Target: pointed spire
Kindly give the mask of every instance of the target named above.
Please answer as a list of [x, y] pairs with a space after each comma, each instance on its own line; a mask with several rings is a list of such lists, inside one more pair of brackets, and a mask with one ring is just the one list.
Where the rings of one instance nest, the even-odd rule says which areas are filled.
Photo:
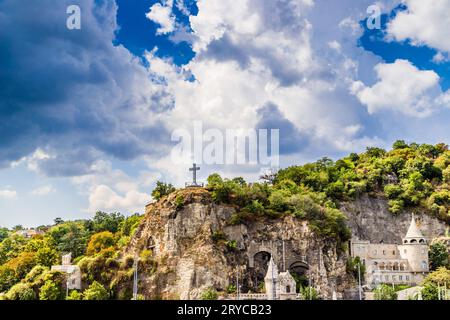
[[423, 238], [423, 235], [417, 226], [415, 219], [414, 214], [412, 214], [411, 222], [405, 238], [407, 239], [412, 238]]
[[268, 265], [268, 269], [266, 274], [265, 279], [277, 279], [278, 277], [278, 270], [277, 266], [274, 262], [273, 257], [271, 257], [271, 258]]

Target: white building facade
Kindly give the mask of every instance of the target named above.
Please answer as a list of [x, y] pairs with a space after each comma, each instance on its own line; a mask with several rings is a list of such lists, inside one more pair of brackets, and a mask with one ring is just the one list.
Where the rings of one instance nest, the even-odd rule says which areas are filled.
[[359, 257], [364, 265], [366, 266], [365, 281], [368, 286], [373, 287], [381, 283], [392, 284], [397, 284], [416, 285], [421, 283], [429, 272], [428, 253], [429, 248], [427, 241], [417, 226], [413, 215], [408, 231], [406, 235], [402, 240], [402, 244], [373, 244], [368, 241], [364, 241], [356, 239], [352, 239], [351, 244], [351, 253], [352, 257]]

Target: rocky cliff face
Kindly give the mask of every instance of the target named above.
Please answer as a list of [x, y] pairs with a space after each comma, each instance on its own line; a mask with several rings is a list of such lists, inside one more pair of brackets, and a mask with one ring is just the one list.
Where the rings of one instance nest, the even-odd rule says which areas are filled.
[[[346, 272], [347, 255], [336, 247], [335, 241], [318, 238], [308, 227], [307, 223], [291, 217], [273, 220], [269, 219], [256, 220], [248, 224], [230, 225], [230, 218], [237, 210], [231, 206], [214, 204], [208, 191], [199, 188], [179, 191], [166, 197], [159, 202], [147, 206], [145, 219], [138, 229], [127, 250], [127, 255], [146, 249], [153, 250], [154, 258], [158, 265], [156, 273], [141, 278], [141, 287], [145, 288], [145, 295], [149, 298], [178, 299], [198, 299], [206, 289], [212, 287], [219, 291], [225, 291], [229, 284], [234, 284], [238, 272], [243, 292], [259, 290], [265, 274], [268, 259], [272, 254], [280, 270], [289, 269], [294, 273], [307, 276], [324, 298], [331, 298], [333, 291], [337, 291], [338, 297], [342, 297], [348, 289], [354, 287], [354, 281]], [[180, 206], [180, 199], [184, 199], [184, 204]]]
[[352, 235], [362, 240], [369, 240], [374, 243], [396, 243], [400, 244], [408, 229], [411, 219], [413, 212], [419, 227], [425, 237], [431, 239], [445, 234], [445, 231], [448, 226], [443, 222], [425, 213], [417, 208], [408, 210], [398, 215], [394, 215], [388, 211], [388, 202], [383, 198], [374, 198], [366, 195], [352, 202], [343, 203], [340, 209], [345, 213], [348, 218], [348, 225], [352, 231]]
[[[334, 290], [339, 298], [354, 298], [356, 282], [346, 271], [347, 253], [339, 249], [335, 241], [321, 238], [311, 232], [307, 222], [288, 216], [281, 219], [258, 219], [247, 224], [230, 225], [230, 219], [237, 209], [232, 206], [214, 204], [208, 191], [201, 188], [176, 191], [159, 202], [146, 206], [146, 215], [125, 253], [130, 256], [148, 249], [153, 251], [153, 258], [158, 266], [156, 272], [150, 275], [141, 274], [140, 285], [148, 299], [199, 299], [205, 290], [212, 287], [219, 291], [226, 291], [227, 286], [234, 283], [238, 273], [243, 292], [256, 292], [261, 288], [269, 257], [273, 256], [280, 270], [288, 269], [299, 276], [307, 276], [323, 298], [330, 299]], [[410, 219], [410, 212], [395, 216], [389, 213], [386, 200], [367, 197], [363, 197], [353, 202], [343, 204], [341, 209], [348, 217], [348, 224], [354, 236], [371, 242], [399, 243], [406, 232]], [[433, 237], [444, 233], [446, 225], [427, 215], [418, 215], [417, 217], [426, 236]]]

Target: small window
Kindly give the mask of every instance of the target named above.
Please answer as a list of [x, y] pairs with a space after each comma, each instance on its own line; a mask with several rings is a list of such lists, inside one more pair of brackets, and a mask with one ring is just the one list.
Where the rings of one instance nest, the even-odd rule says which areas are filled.
[[425, 270], [427, 269], [427, 263], [424, 261], [422, 261], [422, 269]]
[[286, 293], [290, 293], [291, 291], [291, 290], [290, 286], [286, 286]]
[[384, 256], [386, 253], [384, 249], [382, 253], [383, 253]]
[[403, 276], [401, 274], [399, 277], [399, 281], [403, 281]]
[[410, 279], [410, 277], [409, 276], [405, 276], [406, 281], [409, 281]]

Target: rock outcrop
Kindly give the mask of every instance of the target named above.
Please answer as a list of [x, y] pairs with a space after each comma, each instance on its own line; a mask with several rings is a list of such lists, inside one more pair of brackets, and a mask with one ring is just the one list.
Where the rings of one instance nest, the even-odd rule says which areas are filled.
[[[324, 299], [330, 299], [335, 291], [338, 298], [351, 299], [356, 291], [355, 279], [346, 272], [347, 252], [338, 246], [335, 240], [321, 238], [311, 231], [307, 222], [288, 216], [279, 219], [259, 218], [247, 223], [232, 225], [230, 221], [237, 208], [233, 206], [213, 203], [210, 192], [202, 188], [192, 188], [175, 192], [155, 203], [149, 204], [146, 208], [146, 215], [126, 251], [125, 255], [133, 255], [144, 250], [152, 250], [157, 267], [156, 272], [148, 275], [140, 274], [140, 286], [148, 299], [198, 299], [209, 287], [225, 293], [229, 284], [234, 284], [237, 274], [242, 285], [242, 292], [256, 292], [261, 289], [269, 257], [273, 256], [280, 271], [289, 270], [299, 277], [306, 276]], [[398, 243], [406, 231], [410, 218], [410, 212], [395, 216], [388, 212], [387, 200], [365, 196], [353, 202], [343, 203], [341, 209], [348, 216], [348, 225], [351, 229], [353, 236], [373, 242]], [[425, 235], [431, 238], [443, 234], [445, 230], [445, 224], [428, 215], [421, 215], [417, 217]]]
[[177, 299], [198, 299], [205, 290], [212, 287], [219, 291], [225, 291], [230, 284], [235, 284], [235, 279], [238, 272], [243, 292], [257, 292], [263, 282], [269, 257], [273, 256], [280, 270], [288, 269], [299, 275], [306, 275], [323, 298], [330, 298], [335, 290], [339, 297], [344, 297], [345, 291], [354, 286], [353, 278], [346, 273], [347, 254], [338, 248], [335, 241], [318, 237], [309, 229], [307, 223], [289, 216], [279, 219], [261, 218], [246, 224], [230, 225], [230, 219], [237, 209], [232, 206], [214, 204], [207, 189], [195, 188], [175, 192], [156, 203], [148, 205], [146, 209], [146, 217], [138, 229], [127, 250], [128, 255], [147, 249], [153, 250], [154, 258], [158, 265], [157, 272], [149, 276], [141, 276], [141, 286], [148, 298]]
[[418, 225], [424, 236], [430, 240], [436, 237], [444, 235], [445, 231], [448, 226], [443, 222], [417, 208], [406, 210], [400, 214], [394, 215], [389, 212], [387, 200], [380, 197], [376, 198], [365, 195], [351, 202], [342, 203], [340, 210], [345, 213], [348, 218], [347, 224], [350, 228], [353, 236], [363, 240], [369, 240], [373, 243], [384, 243], [401, 244], [401, 238], [405, 235], [411, 220], [411, 216], [414, 212]]

